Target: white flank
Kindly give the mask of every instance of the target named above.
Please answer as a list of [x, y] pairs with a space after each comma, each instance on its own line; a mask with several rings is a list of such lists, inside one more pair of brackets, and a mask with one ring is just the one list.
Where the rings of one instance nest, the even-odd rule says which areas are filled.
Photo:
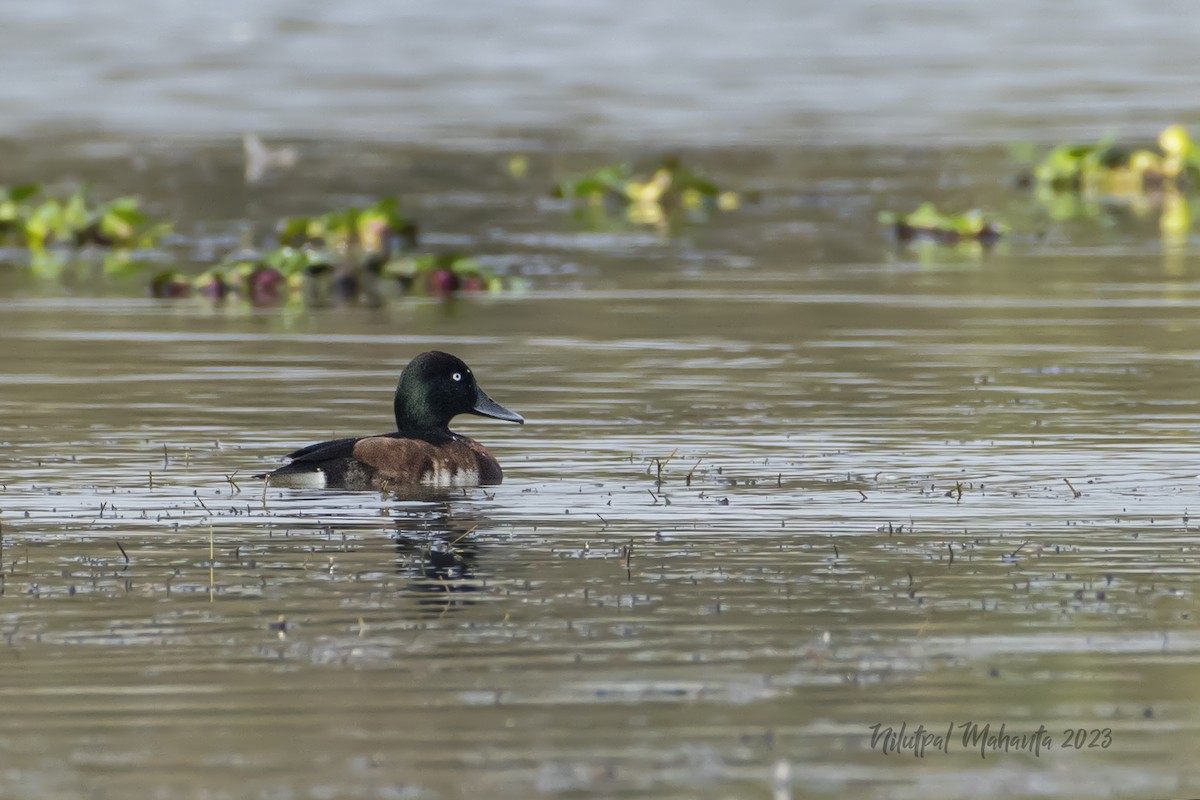
[[326, 488], [327, 481], [325, 473], [319, 469], [306, 472], [297, 472], [267, 477], [268, 485], [273, 487], [292, 488]]
[[479, 485], [479, 473], [474, 470], [460, 470], [453, 474], [449, 464], [443, 462], [436, 463], [431, 471], [425, 473], [421, 481], [422, 485], [440, 487], [473, 487]]

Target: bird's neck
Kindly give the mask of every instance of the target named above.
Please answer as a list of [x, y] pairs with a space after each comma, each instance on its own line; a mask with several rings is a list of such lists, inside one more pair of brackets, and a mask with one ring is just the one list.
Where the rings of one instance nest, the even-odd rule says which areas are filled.
[[394, 412], [397, 431], [405, 437], [438, 443], [452, 439], [453, 435], [448, 427], [449, 420], [436, 413], [426, 404], [413, 401], [397, 392], [394, 402]]

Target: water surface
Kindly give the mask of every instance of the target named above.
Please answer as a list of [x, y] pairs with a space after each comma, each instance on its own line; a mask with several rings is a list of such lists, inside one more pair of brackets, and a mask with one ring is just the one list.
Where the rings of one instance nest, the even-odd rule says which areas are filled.
[[[4, 524], [0, 605], [0, 788], [20, 796], [343, 797], [960, 797], [968, 783], [979, 796], [1157, 797], [1195, 794], [1200, 640], [1194, 625], [1197, 395], [1200, 289], [1193, 263], [1161, 248], [1151, 225], [1127, 220], [1093, 228], [1049, 223], [983, 258], [897, 250], [872, 223], [876, 207], [913, 202], [925, 188], [1037, 218], [993, 151], [697, 154], [725, 180], [762, 189], [762, 201], [670, 240], [640, 229], [586, 230], [543, 195], [549, 178], [594, 154], [535, 157], [528, 183], [513, 182], [492, 157], [364, 149], [349, 163], [312, 146], [307, 171], [241, 190], [235, 150], [148, 155], [143, 172], [119, 155], [63, 167], [117, 191], [139, 190], [190, 221], [189, 247], [235, 240], [245, 223], [399, 187], [435, 244], [467, 247], [530, 278], [529, 293], [443, 305], [428, 300], [308, 311], [142, 299], [140, 285], [84, 274], [49, 284], [10, 268], [0, 274], [0, 523]], [[390, 389], [407, 358], [434, 346], [462, 355], [494, 398], [528, 418], [524, 427], [465, 417], [457, 428], [486, 442], [507, 469], [504, 485], [433, 500], [277, 489], [265, 492], [249, 477], [311, 440], [389, 430]], [[1046, 725], [1054, 746], [1043, 753], [882, 753], [872, 725], [943, 728], [972, 721], [1026, 734]], [[1063, 729], [1110, 730], [1109, 745], [1064, 751]], [[795, 775], [792, 790], [776, 779], [781, 763]]]
[[1168, 123], [1195, 120], [1192, 4], [1182, 0], [1142, 3], [1015, 0], [1003, 4], [949, 0], [845, 0], [837, 3], [779, 0], [635, 3], [538, 0], [499, 4], [349, 0], [342, 3], [212, 0], [201, 5], [134, 0], [103, 4], [50, 0], [8, 8], [0, 40], [0, 134], [21, 135], [66, 129], [102, 130], [148, 138], [239, 136], [245, 131], [494, 147], [524, 141], [807, 144], [861, 142], [984, 141], [1097, 135], [1114, 125], [1127, 134], [1151, 135]]

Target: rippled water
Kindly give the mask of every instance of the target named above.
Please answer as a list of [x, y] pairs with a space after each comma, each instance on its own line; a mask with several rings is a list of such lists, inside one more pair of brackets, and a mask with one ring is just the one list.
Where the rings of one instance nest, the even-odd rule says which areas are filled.
[[45, 0], [6, 8], [0, 44], [0, 134], [21, 135], [66, 127], [154, 136], [241, 135], [245, 130], [418, 142], [502, 143], [514, 139], [718, 143], [986, 141], [1096, 135], [1113, 124], [1143, 135], [1195, 118], [1192, 7], [1188, 0], [988, 3], [951, 0], [779, 0], [634, 3], [531, 0], [513, 3], [352, 0], [336, 3], [297, 0], [85, 3], [76, 0]]
[[[1194, 613], [1200, 283], [1191, 262], [1168, 254], [1136, 222], [1071, 232], [1054, 223], [983, 258], [896, 250], [872, 223], [876, 206], [911, 201], [920, 185], [1031, 215], [994, 152], [711, 155], [731, 179], [763, 190], [761, 202], [669, 241], [639, 230], [586, 231], [542, 196], [547, 176], [591, 156], [536, 156], [528, 184], [512, 183], [489, 158], [364, 151], [353, 166], [307, 151], [307, 172], [252, 190], [236, 189], [236, 155], [200, 152], [138, 172], [95, 166], [100, 185], [144, 190], [219, 242], [236, 238], [240, 220], [403, 185], [434, 242], [463, 244], [525, 271], [531, 292], [450, 306], [420, 302], [306, 312], [142, 300], [132, 284], [41, 284], [10, 269], [0, 275], [0, 524], [0, 704], [0, 793], [28, 796], [297, 797], [742, 797], [1181, 796], [1195, 792], [1200, 644]], [[465, 417], [456, 427], [486, 442], [507, 469], [504, 485], [435, 499], [269, 489], [247, 477], [311, 440], [387, 430], [394, 376], [411, 355], [436, 346], [463, 356], [492, 396], [530, 420], [524, 427]], [[1047, 726], [1053, 745], [1039, 756], [951, 744], [948, 752], [883, 754], [872, 725], [937, 728], [972, 722], [1023, 734]], [[1110, 732], [1064, 751], [1064, 729]]]

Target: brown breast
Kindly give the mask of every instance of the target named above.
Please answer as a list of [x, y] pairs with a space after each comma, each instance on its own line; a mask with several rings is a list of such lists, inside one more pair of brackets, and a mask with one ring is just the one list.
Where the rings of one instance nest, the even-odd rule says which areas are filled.
[[435, 445], [421, 440], [385, 437], [369, 437], [356, 442], [353, 451], [353, 458], [373, 471], [371, 482], [376, 488], [383, 490], [420, 485], [444, 487], [489, 485], [498, 484], [502, 481], [502, 471], [497, 461], [483, 445], [465, 437], [443, 444]]

